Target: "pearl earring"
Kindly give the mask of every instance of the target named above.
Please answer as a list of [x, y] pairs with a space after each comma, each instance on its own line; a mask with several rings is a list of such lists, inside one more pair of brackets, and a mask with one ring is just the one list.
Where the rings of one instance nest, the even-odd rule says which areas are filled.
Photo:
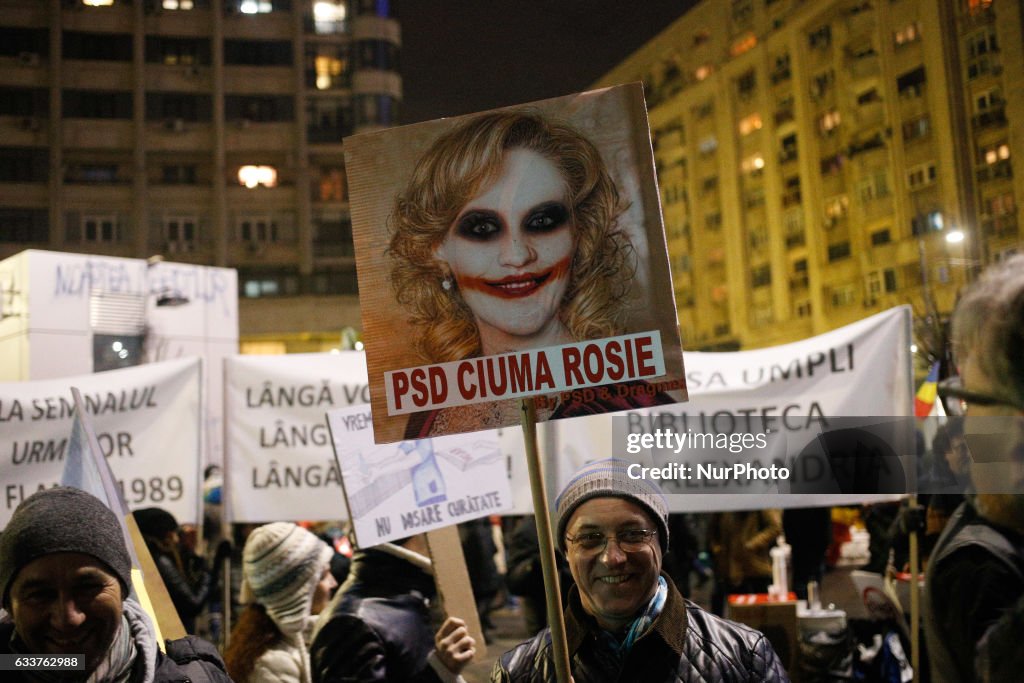
[[451, 291], [453, 285], [451, 277], [444, 277], [441, 282], [442, 289], [446, 291]]

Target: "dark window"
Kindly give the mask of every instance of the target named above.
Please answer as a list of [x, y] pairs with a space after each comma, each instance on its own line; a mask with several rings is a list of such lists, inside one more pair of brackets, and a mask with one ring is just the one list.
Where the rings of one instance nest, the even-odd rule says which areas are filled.
[[314, 250], [316, 255], [325, 257], [354, 256], [354, 252], [351, 221], [346, 218], [339, 218], [335, 220], [322, 219], [315, 226], [316, 231], [314, 243]]
[[893, 269], [885, 269], [883, 273], [885, 292], [890, 293], [897, 291], [898, 287], [896, 271]]
[[46, 57], [49, 51], [49, 37], [47, 29], [38, 29], [3, 27], [0, 31], [0, 56], [17, 57], [24, 63], [34, 62]]
[[226, 95], [225, 100], [225, 115], [228, 120], [247, 120], [255, 122], [285, 122], [294, 120], [294, 99], [286, 96], [252, 96]]
[[66, 59], [115, 61], [132, 61], [132, 36], [128, 34], [91, 33], [64, 31], [62, 44], [63, 56]]
[[828, 258], [829, 262], [833, 262], [844, 259], [849, 257], [851, 252], [851, 246], [849, 241], [846, 241], [828, 245]]
[[65, 176], [65, 182], [71, 183], [94, 184], [110, 184], [119, 182], [118, 167], [116, 164], [69, 164]]
[[211, 48], [209, 39], [171, 38], [167, 37], [147, 36], [146, 41], [145, 57], [147, 62], [171, 65], [211, 65]]
[[49, 108], [49, 90], [41, 88], [34, 89], [24, 88], [5, 88], [0, 90], [0, 115], [13, 116], [24, 116], [28, 117], [35, 116], [43, 117], [48, 116]]
[[752, 272], [752, 287], [755, 288], [770, 285], [771, 283], [771, 268], [767, 265], [756, 267]]
[[377, 125], [388, 126], [397, 124], [398, 106], [398, 101], [390, 95], [361, 95], [357, 97], [358, 109], [357, 124], [362, 125]]
[[889, 243], [891, 242], [890, 229], [883, 229], [871, 233], [871, 240], [872, 246], [877, 246]]
[[147, 92], [146, 97], [146, 119], [151, 121], [181, 119], [187, 121], [210, 121], [212, 116], [212, 98], [208, 95], [196, 95], [176, 93]]
[[285, 66], [292, 65], [292, 44], [287, 41], [224, 40], [224, 59], [226, 65]]
[[39, 148], [0, 148], [0, 182], [19, 183], [44, 182], [48, 180], [49, 163], [47, 150]]
[[897, 88], [898, 92], [901, 97], [916, 97], [922, 94], [924, 85], [926, 82], [926, 72], [924, 67], [921, 66], [901, 74], [897, 79]]
[[310, 143], [319, 143], [340, 144], [343, 138], [354, 133], [353, 109], [348, 98], [332, 99], [317, 98], [307, 105], [307, 138]]
[[747, 98], [751, 96], [756, 88], [756, 76], [754, 70], [750, 69], [741, 75], [736, 81], [737, 92], [740, 98]]
[[132, 94], [128, 92], [117, 91], [113, 92], [78, 90], [65, 90], [63, 94], [63, 118], [111, 119], [132, 119]]
[[161, 182], [164, 184], [174, 184], [193, 185], [197, 183], [197, 164], [164, 164], [161, 169]]
[[365, 68], [392, 71], [398, 70], [398, 47], [392, 43], [382, 40], [360, 40], [356, 46], [357, 59], [359, 68]]
[[355, 270], [340, 270], [338, 271], [323, 271], [314, 273], [311, 278], [311, 293], [316, 294], [358, 294], [358, 288]]
[[370, 15], [393, 19], [395, 10], [394, 5], [390, 0], [357, 0], [356, 5], [356, 14], [359, 16]]
[[48, 241], [48, 209], [18, 208], [8, 208], [0, 207], [0, 242], [27, 243], [44, 243]]
[[831, 29], [830, 25], [824, 25], [808, 35], [809, 47], [812, 49], [818, 49], [828, 47], [831, 42]]

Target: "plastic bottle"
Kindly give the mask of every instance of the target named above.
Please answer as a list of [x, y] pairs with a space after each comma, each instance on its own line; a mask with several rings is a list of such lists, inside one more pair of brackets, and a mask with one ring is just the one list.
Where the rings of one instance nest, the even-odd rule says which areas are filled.
[[784, 535], [778, 535], [776, 545], [769, 551], [772, 562], [772, 584], [769, 588], [769, 594], [772, 600], [787, 600], [789, 593], [788, 573], [791, 553], [791, 546], [787, 544]]

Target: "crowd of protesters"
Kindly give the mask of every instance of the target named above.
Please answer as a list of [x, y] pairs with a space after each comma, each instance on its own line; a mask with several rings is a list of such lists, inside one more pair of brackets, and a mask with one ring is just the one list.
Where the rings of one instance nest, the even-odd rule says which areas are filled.
[[[133, 584], [132, 559], [120, 519], [95, 497], [73, 488], [59, 487], [35, 493], [20, 504], [0, 536], [0, 655], [82, 655], [82, 668], [70, 675], [20, 669], [3, 675], [11, 681], [295, 681], [459, 681], [478, 649], [462, 614], [441, 616], [430, 556], [423, 534], [352, 552], [342, 528], [334, 525], [312, 530], [287, 521], [241, 528], [233, 544], [214, 536], [206, 557], [196, 551], [196, 539], [168, 512], [155, 508], [135, 511], [134, 518], [188, 636], [163, 643]], [[625, 477], [623, 460], [592, 461], [574, 475], [555, 501], [554, 528], [571, 671], [574, 681], [788, 681], [790, 675], [764, 633], [724, 618], [726, 595], [765, 592], [773, 577], [769, 551], [783, 536], [791, 541], [794, 590], [804, 599], [809, 584], [823, 580], [834, 525], [828, 508], [738, 511], [709, 515], [669, 515], [667, 501], [655, 483]], [[972, 440], [972, 431], [952, 420], [934, 437], [929, 477], [935, 491], [951, 485], [908, 512], [906, 505], [874, 506], [863, 515], [874, 530], [872, 565], [903, 570], [909, 563], [906, 535], [913, 530], [923, 538], [921, 561], [927, 567], [922, 625], [927, 647], [919, 680], [967, 683], [1020, 680], [1024, 660], [1024, 494], [1024, 430], [1017, 419], [998, 439]], [[1024, 255], [984, 272], [959, 302], [951, 324], [958, 381], [944, 383], [939, 394], [969, 417], [1024, 417]], [[482, 519], [462, 526], [460, 533], [479, 619], [490, 639], [493, 610], [515, 603], [521, 608], [525, 641], [494, 659], [492, 681], [555, 681], [556, 669], [534, 518]], [[208, 614], [219, 609], [221, 568], [233, 551], [241, 609], [229, 634], [219, 634]], [[965, 493], [954, 484], [969, 477], [979, 448], [994, 449], [986, 459], [1009, 463], [998, 491], [977, 480]], [[700, 587], [714, 574], [711, 610], [690, 601], [692, 576]], [[220, 531], [211, 489], [206, 526]], [[220, 649], [193, 633], [224, 641]]]

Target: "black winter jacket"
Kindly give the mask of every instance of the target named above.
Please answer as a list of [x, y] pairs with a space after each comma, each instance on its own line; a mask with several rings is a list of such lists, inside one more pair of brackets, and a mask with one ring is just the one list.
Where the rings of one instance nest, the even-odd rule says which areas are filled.
[[405, 683], [436, 682], [440, 680], [426, 661], [435, 645], [429, 605], [436, 592], [433, 577], [406, 561], [380, 551], [370, 549], [354, 557], [348, 578], [328, 607], [328, 614], [318, 626], [311, 648], [311, 665], [314, 683], [357, 681], [363, 683], [384, 682]]
[[[165, 653], [158, 650], [154, 683], [231, 683], [220, 655], [213, 645], [194, 636], [187, 636], [181, 639], [165, 641]], [[12, 654], [10, 643], [14, 630], [14, 623], [0, 623], [0, 654]], [[3, 681], [13, 683], [29, 683], [33, 680], [28, 672], [5, 672]], [[132, 681], [138, 680], [137, 674], [131, 678]]]
[[[641, 683], [788, 683], [789, 678], [770, 644], [761, 633], [742, 625], [719, 618], [684, 600], [667, 576], [669, 593], [662, 612], [655, 621], [653, 629], [638, 640], [622, 662], [606, 647], [595, 620], [583, 611], [577, 588], [572, 590], [565, 616], [571, 673], [576, 683], [632, 682]], [[496, 683], [548, 683], [556, 680], [549, 629], [544, 629], [536, 636], [503, 655], [495, 665], [490, 679]]]

